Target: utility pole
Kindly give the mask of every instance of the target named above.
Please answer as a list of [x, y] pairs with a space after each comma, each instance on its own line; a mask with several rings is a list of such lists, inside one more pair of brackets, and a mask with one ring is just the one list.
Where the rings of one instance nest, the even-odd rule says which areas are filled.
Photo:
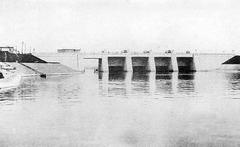
[[21, 52], [23, 55], [23, 50], [24, 42], [22, 40], [22, 45]]
[[25, 45], [24, 53], [26, 53], [26, 47], [27, 49], [26, 44], [26, 42]]
[[17, 53], [17, 46], [15, 46], [15, 48], [14, 52]]
[[79, 71], [79, 64], [78, 53], [77, 54], [77, 68]]

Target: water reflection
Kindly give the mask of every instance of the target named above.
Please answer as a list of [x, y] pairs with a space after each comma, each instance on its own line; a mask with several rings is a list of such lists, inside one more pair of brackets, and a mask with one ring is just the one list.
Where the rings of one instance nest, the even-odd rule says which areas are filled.
[[17, 98], [16, 94], [17, 95], [15, 91], [17, 90], [15, 89], [8, 89], [10, 90], [2, 91], [0, 93], [0, 105], [7, 105], [5, 104], [9, 105], [13, 105], [14, 103], [15, 100], [16, 102], [16, 96]]
[[180, 73], [178, 75], [178, 84], [177, 88], [179, 93], [183, 93], [187, 95], [191, 95], [190, 94], [195, 92], [195, 83], [194, 81], [195, 73], [190, 73], [186, 74]]
[[[150, 81], [150, 76], [151, 78], [150, 74], [152, 73], [143, 73], [133, 72], [132, 76], [131, 89], [131, 95], [139, 96], [138, 97], [138, 98], [150, 95], [151, 93], [150, 84], [149, 80]], [[153, 82], [154, 79], [152, 79], [151, 82]]]
[[126, 74], [128, 73], [124, 72], [120, 72], [118, 73], [109, 73], [109, 79], [108, 77], [109, 81], [124, 81], [126, 77]]
[[132, 75], [132, 81], [138, 82], [142, 82], [142, 81], [146, 82], [149, 81], [149, 77], [150, 73], [143, 73], [133, 72]]
[[34, 100], [36, 95], [35, 95], [38, 91], [39, 90], [39, 86], [40, 78], [36, 77], [31, 78], [27, 77], [29, 78], [24, 78], [23, 77], [22, 82], [18, 90], [18, 94], [20, 99], [25, 100]]
[[126, 81], [125, 83], [126, 76], [126, 72], [121, 72], [119, 73], [109, 73], [108, 76], [108, 93], [110, 97], [119, 96], [126, 96], [127, 92], [126, 87]]
[[102, 92], [112, 97], [115, 95], [117, 96], [121, 95], [126, 96], [131, 96], [138, 95], [139, 97], [144, 96], [154, 95], [158, 96], [154, 98], [172, 98], [174, 97], [173, 93], [183, 93], [187, 95], [196, 92], [195, 89], [195, 73], [186, 73], [188, 74], [180, 73], [157, 74], [152, 72], [148, 73], [127, 72], [123, 72], [121, 73], [99, 73], [99, 80], [104, 81], [106, 81], [100, 84], [100, 89], [107, 89], [107, 92]]
[[240, 93], [240, 72], [236, 72], [232, 73], [225, 73], [225, 77], [227, 81], [228, 84], [229, 85], [224, 88], [228, 90], [226, 93], [229, 95], [231, 95], [231, 98], [234, 99], [240, 99], [239, 97]]
[[0, 91], [0, 98], [4, 98], [3, 99], [5, 98], [14, 97], [15, 93], [15, 92], [17, 88], [12, 89], [4, 90]]
[[240, 80], [240, 72], [227, 72], [226, 71], [225, 76], [229, 81], [235, 81]]
[[40, 146], [59, 146], [59, 144], [66, 146], [210, 146], [214, 147], [221, 146], [234, 146], [239, 144], [240, 117], [235, 117], [240, 115], [240, 104], [237, 98], [240, 98], [240, 73], [229, 73], [213, 72], [186, 74], [172, 73], [167, 74], [145, 73], [122, 73], [118, 74], [106, 73], [96, 74], [87, 72], [79, 75], [67, 76], [46, 77], [48, 79], [32, 78], [34, 77], [24, 79], [22, 84], [18, 89], [4, 93], [0, 93], [0, 117], [3, 118], [0, 122], [1, 133], [0, 138], [5, 144], [2, 146], [29, 146], [33, 145]]
[[[55, 93], [59, 100], [59, 103], [66, 104], [66, 103], [70, 104], [77, 103], [81, 102], [80, 95], [81, 97], [81, 92], [80, 92], [82, 87], [81, 87], [79, 79], [80, 77], [77, 75], [73, 76], [65, 76], [60, 79], [59, 77], [58, 82], [59, 83], [55, 85], [55, 83], [53, 86], [56, 91]], [[69, 84], [66, 84], [67, 83]]]
[[168, 94], [173, 93], [173, 74], [171, 73], [169, 74], [156, 74], [156, 80], [155, 85], [156, 83], [156, 88], [155, 93], [160, 95], [164, 95], [162, 96], [168, 98], [170, 97], [162, 94]]
[[189, 73], [185, 74], [183, 73], [179, 73], [178, 75], [178, 79], [181, 80], [194, 80], [195, 73]]
[[156, 74], [156, 80], [171, 80], [173, 75], [174, 74], [171, 73], [167, 74]]
[[[141, 73], [133, 72], [135, 73], [129, 72], [121, 72], [117, 73], [99, 73], [98, 77], [101, 82], [99, 86], [102, 91], [106, 91], [102, 93], [111, 97], [114, 96], [130, 96], [138, 94], [138, 93], [147, 94], [151, 93], [150, 91], [151, 83], [154, 83], [155, 79], [154, 77], [153, 79], [153, 74], [149, 73]], [[106, 92], [107, 89], [107, 94]]]
[[101, 80], [102, 80], [103, 76], [103, 72], [97, 72], [98, 76], [98, 79]]

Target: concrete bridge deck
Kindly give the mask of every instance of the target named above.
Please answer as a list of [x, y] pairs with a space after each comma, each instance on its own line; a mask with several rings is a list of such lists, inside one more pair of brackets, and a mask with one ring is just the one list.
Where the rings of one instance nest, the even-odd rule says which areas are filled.
[[151, 52], [153, 53], [92, 53], [78, 54], [81, 56], [85, 59], [98, 59], [106, 56], [119, 57], [124, 57], [128, 56], [137, 57], [147, 57], [151, 56], [160, 57], [169, 57], [173, 56], [184, 57], [191, 57], [195, 55], [208, 56], [228, 56], [235, 55], [237, 54], [229, 53], [161, 53], [155, 52], [157, 53]]

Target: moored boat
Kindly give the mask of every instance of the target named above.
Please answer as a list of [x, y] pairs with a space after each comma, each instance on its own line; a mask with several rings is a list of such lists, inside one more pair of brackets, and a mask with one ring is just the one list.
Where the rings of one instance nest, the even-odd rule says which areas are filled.
[[20, 85], [21, 79], [21, 75], [16, 74], [15, 72], [15, 68], [13, 66], [12, 68], [8, 66], [8, 68], [4, 68], [4, 66], [0, 66], [0, 91], [9, 89], [16, 88]]

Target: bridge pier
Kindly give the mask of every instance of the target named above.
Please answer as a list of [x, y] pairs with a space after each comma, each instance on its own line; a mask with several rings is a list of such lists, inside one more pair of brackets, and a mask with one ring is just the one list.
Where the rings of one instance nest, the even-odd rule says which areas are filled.
[[125, 59], [124, 71], [131, 72], [133, 71], [132, 60], [133, 59], [129, 56], [126, 56]]
[[108, 56], [102, 56], [102, 58], [99, 58], [98, 66], [98, 70], [101, 72], [108, 72], [109, 70], [108, 60]]
[[178, 68], [177, 57], [174, 55], [171, 56], [172, 68], [173, 73], [174, 72], [178, 72], [179, 69]]
[[156, 67], [155, 60], [153, 56], [150, 56], [148, 59], [148, 67], [149, 65], [148, 71], [155, 72], [156, 71]]

